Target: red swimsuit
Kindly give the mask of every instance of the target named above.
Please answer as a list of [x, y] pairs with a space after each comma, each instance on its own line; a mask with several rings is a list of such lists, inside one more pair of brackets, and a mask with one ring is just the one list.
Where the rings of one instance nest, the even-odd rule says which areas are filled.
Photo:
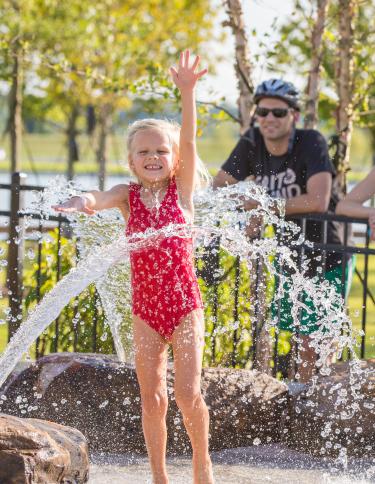
[[[192, 311], [203, 306], [193, 264], [193, 248], [192, 239], [173, 236], [165, 238], [157, 244], [143, 249], [135, 250], [130, 254], [132, 285], [133, 314], [139, 317], [166, 339], [170, 339], [175, 329], [184, 317]], [[129, 189], [129, 195], [130, 215], [126, 230], [127, 237], [136, 233], [144, 232], [147, 228], [159, 229], [170, 224], [187, 224], [184, 215], [178, 204], [178, 194], [174, 177], [169, 184], [165, 197], [158, 208], [147, 209], [140, 197], [141, 186], [137, 184], [130, 184]]]

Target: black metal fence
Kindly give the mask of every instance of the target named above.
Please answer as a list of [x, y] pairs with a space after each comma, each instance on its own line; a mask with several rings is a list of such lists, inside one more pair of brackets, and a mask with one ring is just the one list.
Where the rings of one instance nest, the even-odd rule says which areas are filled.
[[[252, 367], [262, 366], [259, 349], [262, 344], [262, 335], [266, 318], [267, 306], [264, 295], [263, 286], [264, 271], [261, 261], [257, 262], [251, 281], [243, 278], [240, 260], [235, 258], [223, 265], [218, 251], [206, 257], [206, 269], [198, 268], [198, 272], [204, 280], [206, 301], [209, 306], [208, 314], [210, 331], [210, 337], [207, 344], [207, 361], [211, 364], [223, 364], [244, 367], [250, 362]], [[11, 202], [9, 210], [0, 210], [0, 217], [9, 219], [7, 286], [10, 316], [9, 321], [9, 338], [14, 334], [22, 320], [25, 303], [24, 270], [24, 242], [28, 235], [24, 233], [23, 220], [25, 216], [33, 218], [35, 222], [35, 228], [41, 233], [54, 228], [56, 232], [55, 245], [55, 282], [62, 276], [61, 242], [63, 233], [68, 233], [68, 221], [62, 215], [52, 216], [47, 220], [42, 219], [40, 215], [27, 213], [23, 209], [23, 193], [28, 190], [41, 190], [45, 187], [25, 185], [25, 176], [19, 173], [14, 173], [10, 184], [0, 184], [0, 190], [5, 190], [10, 193]], [[342, 254], [342, 290], [344, 295], [345, 279], [348, 269], [348, 256], [355, 254], [363, 258], [363, 271], [356, 269], [355, 275], [361, 286], [361, 326], [363, 333], [361, 340], [360, 357], [366, 357], [366, 340], [369, 324], [375, 324], [375, 321], [368, 321], [369, 304], [375, 305], [374, 288], [369, 286], [369, 271], [370, 263], [375, 264], [375, 249], [370, 246], [368, 220], [325, 214], [293, 215], [293, 217], [301, 226], [302, 233], [306, 232], [306, 223], [313, 220], [322, 224], [321, 240], [314, 242], [314, 251], [320, 253], [323, 278], [326, 268], [327, 254], [332, 251]], [[230, 296], [231, 301], [230, 317], [235, 324], [224, 346], [219, 329], [222, 309], [220, 298], [221, 285], [227, 282], [229, 277], [232, 281]], [[97, 351], [98, 343], [99, 299], [95, 291], [90, 334], [90, 340], [85, 347], [89, 351]], [[43, 244], [37, 243], [35, 280], [36, 300], [41, 299]], [[342, 224], [344, 239], [344, 245], [327, 243], [327, 225], [333, 221]], [[272, 373], [276, 374], [283, 365], [283, 357], [279, 350], [279, 336], [277, 330], [273, 337], [273, 345], [272, 354], [266, 357], [272, 358]], [[61, 323], [58, 318], [53, 325], [53, 343], [51, 350], [58, 351], [61, 328]], [[73, 324], [65, 336], [71, 341], [73, 350], [79, 348], [77, 326]], [[312, 249], [307, 245], [301, 245], [299, 249], [299, 265], [304, 254]], [[355, 234], [361, 245], [354, 245], [350, 237], [352, 224], [355, 228]], [[224, 273], [220, 278], [211, 276], [221, 264]], [[248, 312], [247, 322], [238, 324], [244, 312]], [[37, 357], [43, 353], [37, 340], [35, 353]], [[247, 344], [244, 343], [243, 332], [248, 332]], [[225, 345], [225, 359], [222, 354]]]
[[[0, 184], [0, 190], [6, 190], [10, 195], [10, 210], [0, 210], [0, 217], [9, 220], [3, 225], [8, 226], [7, 239], [8, 249], [6, 287], [5, 292], [8, 296], [8, 341], [17, 330], [30, 304], [30, 300], [38, 303], [43, 296], [44, 292], [57, 282], [78, 258], [78, 250], [74, 240], [70, 240], [74, 245], [73, 254], [67, 268], [62, 247], [64, 240], [71, 239], [71, 228], [68, 219], [61, 215], [49, 216], [47, 220], [38, 213], [27, 212], [25, 208], [24, 197], [26, 191], [42, 191], [45, 187], [25, 184], [26, 176], [20, 173], [13, 173], [10, 184]], [[84, 345], [79, 344], [80, 336], [80, 327], [74, 321], [66, 328], [66, 316], [72, 320], [78, 315], [79, 297], [71, 304], [71, 308], [64, 319], [60, 316], [56, 319], [49, 330], [48, 338], [37, 338], [35, 345], [35, 357], [43, 356], [46, 351], [56, 352], [69, 346], [73, 351], [82, 350], [95, 352], [103, 346], [106, 350], [114, 351], [113, 339], [109, 338], [105, 344], [100, 345], [99, 338], [103, 331], [103, 313], [100, 309], [100, 301], [97, 293], [94, 289], [89, 297], [91, 301], [91, 311], [87, 313], [86, 318], [90, 317], [90, 328]], [[26, 271], [24, 266], [26, 259], [25, 248], [35, 254], [33, 268]], [[53, 242], [51, 247], [43, 243], [43, 235], [53, 232]], [[45, 260], [53, 257], [52, 271], [45, 268]], [[35, 232], [39, 234], [37, 238], [30, 240], [29, 235]], [[47, 348], [46, 343], [49, 338], [51, 342]], [[24, 223], [28, 220], [27, 229]], [[29, 278], [25, 277], [29, 272]], [[5, 230], [1, 231], [5, 235]]]
[[[375, 306], [375, 287], [370, 287], [369, 280], [370, 259], [372, 262], [372, 266], [375, 270], [375, 248], [370, 248], [370, 230], [368, 219], [356, 218], [327, 213], [320, 214], [294, 215], [290, 218], [301, 222], [301, 231], [305, 236], [306, 230], [306, 224], [310, 221], [322, 224], [321, 240], [314, 242], [313, 249], [302, 245], [302, 251], [313, 251], [321, 255], [321, 260], [320, 264], [322, 268], [321, 277], [323, 277], [327, 272], [326, 262], [328, 253], [332, 252], [341, 255], [341, 295], [345, 300], [346, 293], [348, 274], [351, 270], [351, 263], [353, 263], [353, 275], [358, 278], [362, 289], [361, 322], [361, 330], [362, 330], [360, 354], [361, 358], [365, 358], [366, 335], [368, 307], [369, 303]], [[327, 243], [327, 236], [328, 232], [327, 227], [330, 222], [340, 223], [343, 234], [343, 244], [331, 243]], [[363, 256], [363, 273], [357, 268], [353, 256]], [[360, 245], [354, 245], [354, 239], [360, 239]], [[358, 226], [355, 232], [352, 227], [355, 223]], [[375, 324], [375, 319], [372, 323]]]

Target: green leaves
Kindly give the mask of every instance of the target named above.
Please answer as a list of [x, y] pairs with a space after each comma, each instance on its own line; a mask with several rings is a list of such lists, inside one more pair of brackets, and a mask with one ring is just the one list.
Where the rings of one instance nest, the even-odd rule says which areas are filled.
[[133, 0], [108, 0], [94, 4], [86, 0], [72, 0], [65, 2], [54, 0], [32, 0], [16, 2], [5, 0], [0, 4], [0, 27], [3, 34], [0, 40], [0, 77], [8, 82], [12, 63], [12, 44], [16, 38], [25, 53], [23, 67], [27, 78], [33, 77], [33, 83], [38, 85], [42, 96], [48, 96], [64, 112], [69, 112], [68, 106], [90, 104], [98, 108], [104, 103], [113, 105], [113, 111], [123, 106], [122, 96], [144, 95], [147, 86], [149, 99], [152, 94], [167, 100], [176, 99], [175, 92], [171, 89], [168, 70], [169, 66], [177, 61], [178, 52], [189, 45], [194, 46], [213, 37], [213, 19], [215, 14], [209, 0], [198, 0], [193, 2], [156, 0], [144, 3]]
[[[63, 310], [58, 319], [59, 335], [57, 345], [58, 351], [72, 351], [89, 352], [93, 350], [94, 326], [96, 324], [96, 352], [113, 353], [113, 341], [109, 330], [104, 321], [104, 314], [94, 285], [91, 285], [82, 293], [71, 301]], [[39, 298], [41, 298], [53, 288], [57, 281], [57, 230], [49, 233], [48, 241], [44, 240], [41, 244], [42, 257], [40, 269], [35, 261], [24, 272], [24, 284], [26, 295], [24, 302], [25, 312], [29, 312], [37, 303]], [[75, 245], [74, 241], [61, 237], [61, 244], [59, 265], [60, 269], [60, 277], [64, 277], [75, 264]], [[37, 343], [39, 355], [47, 354], [55, 349], [55, 324], [51, 324], [49, 328], [41, 335]], [[38, 279], [41, 285], [38, 291]]]
[[[375, 4], [372, 0], [356, 1], [358, 14], [354, 23], [353, 68], [353, 94], [352, 98], [354, 114], [354, 122], [363, 127], [370, 127], [374, 124], [375, 116], [365, 114], [366, 110], [371, 111], [375, 108], [375, 55], [373, 47], [375, 40], [375, 31], [373, 27], [373, 20], [375, 16]], [[312, 22], [317, 12], [307, 12], [309, 6], [316, 8], [318, 2], [302, 2], [295, 0], [293, 14], [279, 29], [280, 41], [273, 47], [267, 49], [266, 56], [269, 62], [270, 70], [286, 76], [292, 71], [299, 76], [304, 76], [307, 83], [307, 71], [310, 67], [312, 48], [311, 44]], [[323, 34], [323, 51], [321, 61], [319, 100], [319, 118], [326, 131], [335, 131], [338, 103], [337, 84], [340, 74], [337, 70], [337, 61], [340, 54], [339, 41], [339, 22], [343, 12], [340, 11], [338, 0], [331, 0], [329, 6]]]

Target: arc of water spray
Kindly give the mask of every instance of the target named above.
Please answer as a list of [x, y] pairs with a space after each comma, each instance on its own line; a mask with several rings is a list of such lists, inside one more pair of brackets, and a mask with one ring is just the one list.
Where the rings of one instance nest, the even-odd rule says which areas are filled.
[[[111, 266], [122, 260], [127, 256], [129, 244], [123, 235], [121, 238], [108, 245], [99, 248], [93, 251], [88, 257], [83, 260], [62, 279], [61, 279], [30, 314], [26, 322], [23, 323], [8, 344], [0, 360], [0, 388], [16, 365], [21, 356], [27, 351], [35, 340], [49, 325], [52, 321], [56, 319], [69, 300], [82, 292], [88, 285], [97, 280], [105, 274]], [[119, 356], [121, 359], [121, 350]]]

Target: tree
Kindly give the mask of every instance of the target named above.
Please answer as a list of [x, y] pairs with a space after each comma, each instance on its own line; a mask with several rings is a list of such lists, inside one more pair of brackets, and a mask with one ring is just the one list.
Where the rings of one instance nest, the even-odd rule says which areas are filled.
[[[349, 167], [350, 143], [353, 123], [358, 123], [362, 126], [370, 126], [373, 118], [366, 115], [375, 89], [374, 51], [372, 47], [372, 40], [375, 32], [371, 21], [375, 13], [375, 5], [369, 0], [335, 1], [331, 0], [326, 17], [326, 27], [322, 35], [321, 74], [320, 81], [322, 88], [319, 93], [319, 117], [328, 126], [337, 131], [332, 138], [335, 151], [333, 158], [338, 172], [338, 188], [345, 193], [346, 173]], [[305, 74], [305, 64], [309, 64], [313, 55], [312, 34], [319, 20], [316, 13], [317, 4], [296, 0], [293, 16], [280, 29], [281, 38], [275, 49], [268, 54], [273, 70], [285, 73], [285, 66], [291, 67], [300, 74]]]
[[254, 88], [251, 77], [252, 71], [250, 56], [248, 39], [246, 33], [244, 19], [241, 2], [238, 0], [226, 0], [226, 8], [228, 19], [222, 24], [231, 28], [235, 41], [235, 61], [234, 66], [237, 78], [237, 83], [239, 94], [237, 105], [238, 103], [239, 120], [242, 132], [248, 128], [253, 104], [253, 98]]
[[319, 93], [319, 86], [322, 55], [322, 41], [329, 0], [316, 0], [317, 7], [316, 12], [316, 19], [312, 30], [311, 39], [311, 65], [308, 78], [306, 92], [305, 114], [304, 125], [305, 129], [312, 129], [316, 127], [317, 119], [317, 113]]
[[[23, 86], [24, 52], [27, 47], [27, 43], [30, 37], [30, 32], [28, 28], [29, 15], [29, 8], [25, 9], [22, 0], [17, 0], [9, 1], [5, 0], [0, 7], [0, 13], [1, 23], [7, 27], [3, 29], [3, 36], [1, 44], [2, 55], [1, 70], [2, 78], [10, 83], [10, 87], [8, 99], [9, 115], [6, 130], [10, 134], [11, 160], [11, 166], [12, 172], [19, 171], [21, 167], [20, 158], [22, 127], [22, 102]], [[32, 1], [28, 7], [32, 8]]]
[[[145, 84], [152, 78], [158, 78], [162, 83], [169, 64], [176, 61], [178, 51], [191, 46], [195, 51], [199, 45], [212, 37], [214, 12], [208, 0], [197, 0], [190, 2], [155, 0], [143, 4], [133, 0], [106, 0], [93, 4], [87, 0], [65, 2], [38, 0], [28, 2], [24, 0], [4, 1], [0, 9], [2, 30], [9, 31], [8, 38], [2, 42], [2, 61], [5, 66], [5, 57], [16, 58], [12, 48], [20, 37], [17, 33], [21, 24], [14, 16], [15, 6], [20, 5], [20, 14], [24, 18], [26, 26], [21, 38], [28, 38], [27, 67], [46, 84], [45, 93], [58, 104], [65, 115], [69, 148], [75, 147], [76, 125], [81, 107], [91, 105], [97, 112], [98, 123], [96, 152], [100, 168], [100, 186], [104, 187], [107, 139], [112, 127], [112, 115], [119, 109], [129, 106], [141, 79]], [[70, 149], [68, 174], [72, 175], [74, 150]], [[20, 97], [17, 104], [21, 106]], [[25, 12], [31, 12], [27, 17]]]
[[[94, 16], [96, 25], [101, 27], [93, 30], [89, 40], [93, 50], [88, 50], [90, 59], [89, 66], [98, 74], [90, 89], [97, 95], [91, 100], [98, 112], [98, 140], [96, 152], [100, 175], [99, 186], [103, 187], [105, 183], [107, 155], [107, 141], [111, 128], [113, 114], [125, 100], [129, 101], [136, 93], [142, 79], [145, 85], [157, 80], [165, 86], [166, 67], [176, 60], [176, 53], [187, 46], [194, 46], [211, 37], [213, 12], [207, 0], [183, 3], [177, 1], [156, 0], [143, 4], [134, 0], [123, 2], [109, 0], [97, 5]], [[169, 32], [176, 32], [172, 39]], [[168, 15], [160, 14], [168, 10]]]
[[352, 133], [354, 112], [353, 108], [354, 82], [354, 34], [358, 13], [358, 0], [339, 0], [338, 5], [340, 13], [339, 17], [338, 34], [337, 57], [335, 69], [335, 79], [338, 98], [338, 102], [336, 118], [336, 130], [340, 141], [343, 148], [342, 155], [337, 161], [338, 175], [336, 182], [341, 193], [346, 193], [346, 174], [349, 169], [349, 162], [350, 144]]
[[[49, 65], [49, 59], [48, 55], [52, 46], [56, 46], [59, 40], [63, 43], [64, 38], [58, 38], [59, 29], [56, 29], [56, 22], [52, 22], [50, 14], [52, 11], [57, 17], [62, 16], [63, 2], [60, 3], [56, 0], [51, 0], [47, 2], [40, 0], [4, 0], [0, 5], [0, 23], [3, 34], [1, 43], [0, 60], [0, 77], [9, 84], [9, 117], [6, 131], [10, 134], [11, 144], [11, 172], [20, 171], [21, 167], [20, 151], [22, 131], [22, 107], [25, 85], [29, 79], [37, 77], [42, 66]], [[51, 65], [48, 70], [51, 72]]]

